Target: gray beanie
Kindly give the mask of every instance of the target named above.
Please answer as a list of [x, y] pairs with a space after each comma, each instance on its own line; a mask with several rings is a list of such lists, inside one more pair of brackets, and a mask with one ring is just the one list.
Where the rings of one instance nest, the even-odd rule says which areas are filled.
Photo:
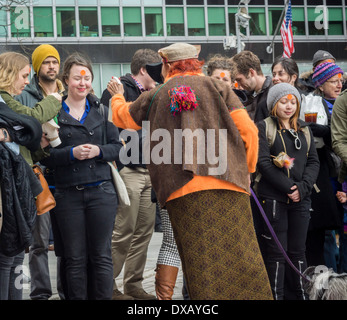
[[314, 68], [318, 63], [318, 62], [323, 61], [329, 59], [335, 60], [333, 61], [336, 62], [336, 60], [334, 56], [330, 53], [326, 51], [322, 50], [318, 50], [314, 55], [313, 57], [312, 64]]
[[277, 102], [283, 97], [289, 94], [290, 94], [294, 95], [297, 99], [300, 107], [301, 103], [301, 97], [299, 92], [295, 87], [288, 83], [279, 83], [277, 84], [276, 84], [270, 88], [267, 97], [267, 106], [270, 113], [272, 109], [273, 109]]

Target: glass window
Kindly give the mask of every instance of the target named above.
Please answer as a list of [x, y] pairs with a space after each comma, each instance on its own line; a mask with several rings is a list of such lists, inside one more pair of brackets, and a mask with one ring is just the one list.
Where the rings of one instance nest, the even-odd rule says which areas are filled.
[[119, 0], [99, 0], [101, 6], [108, 6], [110, 5], [115, 6], [119, 6]]
[[47, 5], [51, 6], [52, 4], [52, 0], [36, 0], [34, 4], [37, 5], [44, 5], [48, 6]]
[[183, 0], [166, 0], [166, 5], [183, 5]]
[[11, 8], [11, 36], [14, 37], [29, 37], [31, 36], [30, 29], [30, 12], [29, 7], [25, 6], [17, 6]]
[[117, 7], [102, 7], [101, 10], [102, 35], [102, 36], [106, 37], [111, 36], [120, 36], [120, 25], [119, 8]]
[[309, 35], [323, 35], [325, 34], [324, 29], [323, 16], [323, 12], [318, 10], [315, 13], [315, 8], [307, 8], [308, 26], [309, 31]]
[[97, 0], [78, 0], [78, 6], [88, 5], [89, 6], [93, 6], [97, 5]]
[[123, 7], [123, 11], [124, 29], [125, 36], [142, 36], [141, 14], [141, 8], [137, 7]]
[[162, 4], [162, 0], [142, 0], [144, 1], [144, 5], [147, 6], [161, 6]]
[[95, 7], [79, 7], [80, 31], [80, 36], [83, 37], [98, 37], [98, 27], [97, 8]]
[[92, 84], [92, 86], [94, 93], [97, 97], [101, 97], [101, 96], [103, 89], [101, 88], [102, 82], [101, 84], [100, 69], [100, 64], [92, 64], [93, 73], [94, 77]]
[[167, 31], [167, 35], [170, 36], [184, 36], [184, 15], [183, 8], [181, 7], [167, 7], [166, 10]]
[[304, 8], [292, 8], [292, 27], [293, 35], [305, 35], [305, 17]]
[[187, 0], [187, 5], [202, 5], [204, 4], [204, 0]]
[[162, 36], [164, 35], [163, 30], [162, 8], [156, 7], [151, 8], [149, 7], [145, 7], [144, 12], [145, 10], [145, 19], [146, 35], [149, 36]]
[[292, 6], [299, 5], [304, 5], [304, 0], [292, 0], [291, 2]]
[[209, 34], [211, 36], [225, 36], [226, 34], [225, 13], [224, 8], [208, 8], [208, 14]]
[[[283, 9], [284, 8], [270, 8], [268, 9], [269, 21], [269, 33], [270, 35], [274, 35], [277, 26], [281, 17], [281, 16]], [[279, 29], [277, 34], [280, 34], [280, 30]], [[282, 24], [282, 21], [281, 22]]]
[[205, 36], [206, 34], [205, 27], [205, 23], [204, 8], [189, 8], [188, 6], [187, 11], [188, 31], [188, 35], [191, 36]]
[[35, 7], [33, 8], [34, 22], [34, 31], [35, 37], [52, 37], [54, 36], [53, 31], [53, 19], [52, 8], [50, 7]]
[[307, 5], [311, 5], [315, 6], [317, 5], [321, 5], [323, 4], [323, 0], [307, 0]]
[[210, 5], [224, 5], [224, 0], [207, 0], [207, 4]]
[[229, 29], [230, 35], [236, 35], [236, 30], [235, 17], [236, 12], [237, 14], [238, 9], [236, 8], [228, 8], [228, 13]]
[[7, 37], [8, 28], [7, 25], [7, 12], [5, 10], [1, 9], [0, 10], [0, 37]]
[[102, 84], [101, 84], [103, 89], [106, 89], [107, 84], [109, 81], [113, 76], [118, 77], [122, 76], [121, 71], [121, 65], [119, 64], [102, 64]]
[[249, 22], [249, 27], [250, 35], [266, 35], [266, 25], [265, 8], [261, 8], [249, 7], [248, 10], [248, 14], [249, 14], [251, 18]]
[[75, 37], [76, 35], [76, 29], [75, 12], [75, 8], [73, 7], [57, 7], [56, 10], [57, 36], [60, 37]]
[[328, 8], [329, 23], [328, 34], [329, 35], [342, 35], [344, 34], [343, 27], [343, 18], [342, 9], [338, 8]]

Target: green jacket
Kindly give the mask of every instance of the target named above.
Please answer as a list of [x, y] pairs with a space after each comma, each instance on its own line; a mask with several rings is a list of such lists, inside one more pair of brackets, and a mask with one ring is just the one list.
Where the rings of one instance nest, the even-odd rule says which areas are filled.
[[347, 172], [347, 90], [344, 90], [336, 100], [333, 107], [333, 111], [331, 120], [331, 124], [332, 146], [334, 151], [341, 159], [343, 161], [338, 180], [341, 184], [345, 180]]
[[[26, 106], [17, 101], [6, 91], [0, 90], [0, 94], [5, 102], [11, 109], [19, 114], [25, 114], [33, 117], [38, 120], [41, 124], [47, 122], [53, 118], [57, 115], [61, 108], [61, 104], [56, 98], [52, 96], [48, 96], [38, 103], [32, 108]], [[33, 166], [33, 156], [30, 151], [26, 148], [20, 145], [20, 151], [22, 155], [29, 164]], [[42, 153], [42, 149], [37, 151]]]

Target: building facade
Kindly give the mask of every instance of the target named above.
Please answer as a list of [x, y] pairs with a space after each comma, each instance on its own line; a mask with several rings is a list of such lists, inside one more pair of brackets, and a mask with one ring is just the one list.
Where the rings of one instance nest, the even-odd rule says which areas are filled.
[[[154, 50], [178, 41], [202, 45], [201, 57], [206, 60], [209, 56], [217, 53], [229, 56], [236, 54], [236, 48], [225, 49], [223, 42], [236, 34], [235, 15], [239, 11], [240, 0], [41, 0], [15, 1], [0, 1], [0, 52], [11, 50], [30, 54], [36, 46], [42, 43], [49, 43], [55, 45], [63, 58], [76, 50], [87, 54], [93, 62], [95, 75], [94, 87], [96, 93], [100, 94], [111, 76], [118, 76], [129, 71], [129, 63], [134, 52], [140, 48], [150, 48]], [[293, 57], [298, 63], [301, 69], [310, 68], [313, 54], [320, 48], [331, 52], [342, 66], [347, 65], [346, 51], [347, 47], [347, 0], [292, 0], [293, 27], [295, 50]], [[247, 28], [241, 28], [242, 38], [245, 48], [257, 54], [263, 63], [266, 71], [275, 57], [282, 54], [282, 42], [279, 32], [275, 39], [273, 52], [269, 54], [266, 49], [272, 41], [284, 7], [285, 0], [251, 0], [248, 5], [248, 14], [250, 18]], [[9, 6], [1, 5], [10, 2]]]

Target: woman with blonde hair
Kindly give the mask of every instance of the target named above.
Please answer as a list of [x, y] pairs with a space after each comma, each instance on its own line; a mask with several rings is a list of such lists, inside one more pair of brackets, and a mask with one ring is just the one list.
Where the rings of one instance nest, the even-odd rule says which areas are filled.
[[[13, 97], [21, 93], [25, 86], [29, 83], [28, 79], [30, 72], [30, 66], [29, 59], [20, 53], [12, 52], [0, 53], [0, 96], [10, 109], [19, 114], [31, 116], [37, 120], [42, 124], [52, 119], [57, 114], [61, 107], [59, 99], [61, 97], [54, 95], [50, 95], [44, 99], [33, 108], [30, 108], [16, 101]], [[0, 251], [0, 300], [18, 300], [22, 299], [22, 287], [15, 286], [15, 277], [14, 270], [23, 264], [24, 256], [24, 247], [23, 251], [13, 256], [8, 256]], [[21, 154], [29, 165], [33, 165], [34, 161], [32, 157], [34, 150], [30, 150], [20, 144], [19, 149]], [[41, 140], [41, 146], [46, 148], [48, 141], [43, 138]], [[43, 133], [40, 129], [40, 135]]]

